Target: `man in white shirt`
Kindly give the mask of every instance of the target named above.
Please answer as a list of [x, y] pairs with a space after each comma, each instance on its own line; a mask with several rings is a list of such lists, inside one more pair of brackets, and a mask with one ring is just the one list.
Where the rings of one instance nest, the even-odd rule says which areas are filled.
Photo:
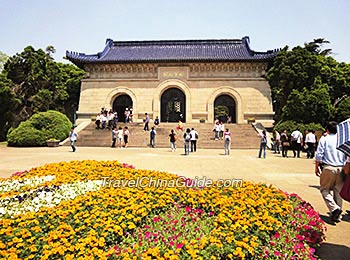
[[198, 136], [198, 133], [193, 127], [190, 132], [191, 140], [190, 138], [191, 148], [191, 152], [196, 152], [196, 148]]
[[105, 129], [107, 126], [107, 118], [105, 114], [101, 114], [101, 117], [102, 129]]
[[296, 130], [292, 132], [291, 136], [292, 140], [292, 147], [294, 158], [297, 156], [299, 159], [300, 157], [300, 152], [303, 142], [303, 137], [302, 133], [301, 133], [299, 128], [296, 129]]
[[307, 145], [307, 158], [311, 158], [310, 159], [314, 158], [315, 153], [315, 149], [316, 137], [313, 130], [308, 130], [308, 134], [306, 135], [305, 142]]
[[[339, 220], [342, 212], [342, 199], [339, 194], [340, 191], [343, 185], [343, 181], [341, 176], [341, 172], [345, 163], [345, 155], [340, 151], [336, 149], [337, 145], [337, 125], [335, 122], [331, 122], [326, 126], [327, 135], [321, 137], [318, 145], [316, 154], [315, 171], [316, 176], [320, 176], [320, 191], [325, 202], [328, 208], [331, 213], [331, 220], [335, 222]], [[321, 174], [319, 171], [320, 162], [324, 165]], [[333, 191], [333, 194], [330, 192]]]

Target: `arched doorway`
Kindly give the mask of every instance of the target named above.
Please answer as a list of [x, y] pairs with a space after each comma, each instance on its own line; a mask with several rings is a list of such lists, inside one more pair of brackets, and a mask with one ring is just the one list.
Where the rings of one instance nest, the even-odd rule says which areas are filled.
[[185, 123], [186, 115], [186, 100], [185, 95], [180, 89], [176, 88], [171, 88], [169, 89], [168, 89], [162, 94], [161, 99], [161, 121], [164, 122], [177, 122], [180, 120]]
[[116, 97], [113, 103], [113, 111], [118, 113], [118, 121], [121, 122], [125, 122], [125, 114], [124, 114], [127, 107], [129, 109], [133, 107], [133, 103], [131, 98], [129, 95], [123, 94]]
[[214, 102], [214, 120], [218, 119], [223, 122], [226, 123], [226, 122], [231, 123], [236, 123], [236, 104], [233, 98], [226, 94], [224, 94], [217, 97]]

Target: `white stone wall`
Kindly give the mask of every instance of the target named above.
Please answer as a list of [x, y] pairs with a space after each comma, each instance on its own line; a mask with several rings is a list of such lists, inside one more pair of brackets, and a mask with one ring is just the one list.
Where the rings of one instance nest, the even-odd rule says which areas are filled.
[[203, 117], [209, 122], [214, 122], [214, 104], [215, 98], [222, 94], [229, 94], [236, 101], [236, 123], [247, 123], [247, 119], [253, 117], [266, 126], [272, 125], [273, 114], [270, 88], [267, 81], [262, 77], [266, 69], [266, 63], [218, 63], [216, 64], [187, 64], [181, 66], [177, 64], [161, 65], [154, 64], [116, 65], [91, 65], [85, 68], [90, 78], [82, 80], [81, 92], [78, 115], [79, 120], [89, 119], [104, 107], [108, 108], [112, 107], [114, 99], [121, 94], [126, 94], [130, 96], [133, 102], [134, 120], [141, 121], [145, 112], [149, 113], [151, 117], [160, 116], [160, 99], [163, 92], [171, 87], [176, 87], [182, 90], [186, 97], [186, 122], [197, 122]]

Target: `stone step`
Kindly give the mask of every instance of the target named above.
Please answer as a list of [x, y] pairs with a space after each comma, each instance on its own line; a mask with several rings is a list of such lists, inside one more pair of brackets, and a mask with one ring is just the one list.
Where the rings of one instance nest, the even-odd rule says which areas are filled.
[[[232, 135], [232, 140], [231, 145], [232, 149], [257, 149], [259, 146], [259, 139], [255, 130], [251, 125], [247, 124], [237, 125], [239, 124], [227, 124], [226, 127], [229, 128]], [[111, 130], [103, 129], [96, 129], [93, 121], [87, 127], [82, 130], [79, 134], [77, 145], [82, 146], [92, 146], [101, 147], [110, 146], [112, 142], [111, 137]], [[214, 124], [204, 123], [191, 123], [186, 126], [197, 130], [199, 134], [199, 138], [197, 142], [197, 148], [212, 148], [223, 149], [224, 144], [224, 140], [214, 140], [214, 134], [212, 130]], [[149, 132], [143, 131], [144, 123], [136, 123], [126, 124], [122, 123], [117, 125], [123, 127], [127, 125], [130, 131], [129, 144], [130, 147], [146, 147], [149, 143]], [[170, 147], [169, 134], [171, 129], [176, 129], [178, 123], [163, 123], [156, 128], [157, 133], [156, 140], [156, 147]], [[177, 145], [179, 148], [183, 147], [183, 132], [179, 130], [180, 131], [176, 131], [178, 136]]]

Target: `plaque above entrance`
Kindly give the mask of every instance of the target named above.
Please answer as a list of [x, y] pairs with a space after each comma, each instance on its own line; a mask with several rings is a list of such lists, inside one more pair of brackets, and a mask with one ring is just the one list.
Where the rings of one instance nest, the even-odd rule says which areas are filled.
[[188, 77], [188, 67], [159, 67], [158, 70], [158, 76], [159, 80], [174, 79], [187, 79]]

